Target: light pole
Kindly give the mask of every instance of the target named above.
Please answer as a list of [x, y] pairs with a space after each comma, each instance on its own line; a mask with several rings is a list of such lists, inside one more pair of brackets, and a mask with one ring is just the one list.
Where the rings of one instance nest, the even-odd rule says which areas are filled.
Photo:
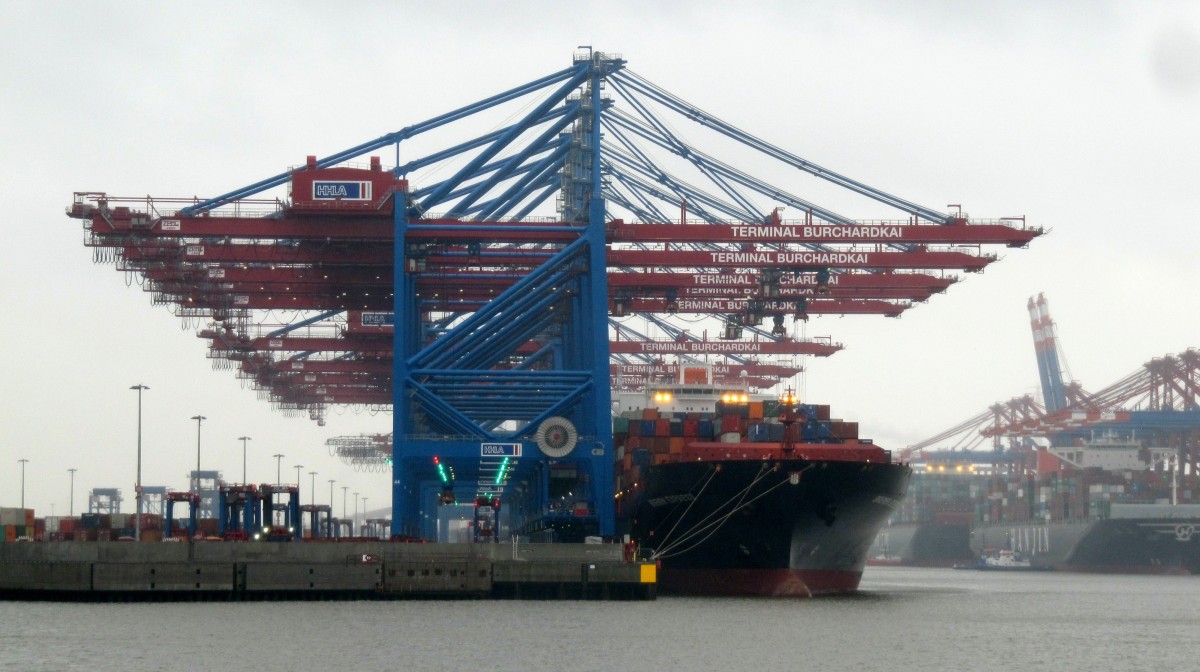
[[[299, 497], [299, 488], [300, 484], [301, 470], [304, 466], [303, 465], [295, 465], [297, 472], [297, 497]], [[297, 526], [302, 532], [303, 528], [303, 513], [300, 514], [300, 519]]]
[[277, 479], [276, 484], [278, 487], [281, 483], [281, 460], [286, 455], [280, 454], [276, 454], [272, 456], [277, 459]]
[[22, 458], [17, 461], [21, 464], [21, 509], [25, 509], [25, 464], [30, 461], [26, 458]]
[[190, 418], [197, 421], [197, 464], [196, 469], [197, 475], [197, 479], [199, 479], [200, 464], [201, 428], [202, 421], [207, 419], [206, 416], [201, 415], [197, 415]]
[[358, 525], [357, 521], [359, 513], [359, 492], [354, 493], [355, 499], [355, 515], [354, 513], [352, 536], [357, 536]]
[[315, 471], [310, 471], [309, 474], [311, 478], [310, 491], [311, 503], [315, 506], [317, 502], [315, 494], [315, 475], [318, 473]]
[[[136, 502], [135, 511], [135, 539], [140, 541], [140, 519], [142, 508], [141, 468], [142, 440], [142, 392], [151, 388], [140, 383], [129, 388], [137, 391], [138, 397], [137, 445], [137, 465], [135, 491], [135, 498]], [[72, 497], [73, 495], [73, 484], [72, 486]]]
[[70, 468], [68, 470], [70, 474], [70, 511], [69, 516], [73, 518], [73, 505], [74, 483], [74, 476], [77, 470], [76, 468]]
[[343, 492], [343, 511], [342, 518], [344, 518], [347, 512], [347, 506], [346, 506], [348, 486], [342, 486]]
[[329, 479], [330, 489], [330, 512], [327, 517], [328, 529], [328, 538], [334, 538], [338, 536], [333, 526], [334, 496], [334, 487], [335, 479]]
[[247, 483], [246, 476], [246, 442], [252, 438], [247, 436], [243, 436], [238, 438], [243, 442], [243, 478], [242, 482], [244, 486]]

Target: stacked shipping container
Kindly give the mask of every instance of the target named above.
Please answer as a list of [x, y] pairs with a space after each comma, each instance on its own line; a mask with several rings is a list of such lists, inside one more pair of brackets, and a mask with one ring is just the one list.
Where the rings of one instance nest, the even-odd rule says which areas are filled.
[[[616, 482], [619, 508], [621, 496], [639, 481], [646, 466], [681, 458], [690, 442], [725, 442], [778, 443], [783, 441], [785, 428], [778, 420], [779, 402], [774, 399], [744, 403], [716, 402], [714, 413], [696, 412], [664, 414], [653, 408], [625, 412], [613, 419]], [[794, 430], [799, 441], [806, 443], [837, 443], [858, 438], [858, 424], [830, 418], [829, 405], [798, 405], [799, 419]]]

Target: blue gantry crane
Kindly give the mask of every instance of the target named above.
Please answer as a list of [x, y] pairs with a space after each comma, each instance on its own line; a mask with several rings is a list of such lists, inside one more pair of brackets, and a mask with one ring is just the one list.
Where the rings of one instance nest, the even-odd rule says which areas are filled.
[[[758, 371], [764, 385], [798, 370], [795, 360], [764, 364], [762, 357], [831, 356], [841, 345], [791, 334], [788, 326], [820, 314], [896, 315], [957, 281], [947, 271], [979, 271], [997, 257], [970, 251], [992, 243], [1021, 247], [1042, 232], [942, 213], [876, 189], [738, 129], [631, 72], [622, 57], [583, 48], [568, 67], [468, 105], [210, 199], [148, 199], [134, 208], [102, 193], [78, 193], [68, 215], [83, 220], [98, 257], [144, 274], [145, 288], [185, 318], [209, 317], [210, 358], [233, 366], [281, 408], [323, 422], [326, 408], [344, 403], [392, 411], [392, 437], [335, 446], [345, 459], [391, 472], [393, 537], [433, 537], [439, 505], [487, 501], [497, 532], [544, 533], [557, 540], [615, 534], [610, 366], [632, 361], [656, 367], [665, 349]], [[864, 225], [725, 161], [684, 134], [680, 119], [784, 167], [783, 176], [804, 173], [903, 214], [907, 221]], [[253, 323], [257, 311], [298, 311], [300, 316], [281, 326]], [[715, 318], [715, 339], [678, 325], [685, 316], [693, 322]], [[643, 317], [669, 344], [626, 323]], [[802, 221], [784, 222], [781, 207], [801, 212]], [[351, 163], [368, 154], [366, 168]], [[395, 158], [385, 169], [380, 153]]]

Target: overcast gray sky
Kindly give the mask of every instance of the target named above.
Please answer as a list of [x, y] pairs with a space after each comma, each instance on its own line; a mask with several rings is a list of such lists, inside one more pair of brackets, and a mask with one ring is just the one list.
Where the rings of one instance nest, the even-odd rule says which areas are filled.
[[[150, 386], [144, 397], [143, 482], [181, 488], [195, 460], [197, 412], [209, 417], [202, 430], [202, 465], [241, 479], [241, 435], [249, 435], [249, 481], [275, 479], [275, 453], [283, 453], [284, 481], [295, 480], [295, 464], [317, 471], [319, 501], [327, 501], [333, 477], [339, 514], [343, 484], [368, 496], [371, 509], [389, 502], [388, 476], [356, 473], [327, 454], [327, 437], [390, 430], [390, 416], [333, 412], [326, 427], [276, 412], [228, 371], [213, 371], [203, 340], [109, 266], [94, 264], [79, 223], [62, 214], [75, 191], [95, 190], [117, 195], [212, 196], [280, 172], [311, 154], [326, 155], [568, 66], [577, 44], [624, 55], [631, 69], [692, 103], [812, 161], [936, 210], [954, 202], [978, 219], [1020, 215], [1053, 231], [1026, 250], [1002, 250], [1005, 259], [895, 320], [876, 317], [813, 318], [806, 331], [846, 344], [845, 352], [808, 364], [807, 400], [827, 404], [885, 447], [902, 448], [1011, 397], [1039, 391], [1025, 301], [1045, 291], [1073, 374], [1088, 389], [1101, 389], [1154, 357], [1200, 346], [1195, 195], [1200, 177], [1200, 4], [1193, 2], [832, 2], [704, 3], [602, 2], [598, 3], [224, 3], [5, 3], [0, 32], [0, 155], [5, 159], [0, 284], [4, 315], [0, 416], [0, 506], [20, 504], [19, 458], [28, 458], [25, 503], [44, 515], [68, 510], [68, 468], [77, 468], [75, 511], [85, 510], [90, 487], [122, 487], [131, 498], [136, 456], [136, 382]], [[822, 203], [857, 219], [887, 214], [835, 200]]]

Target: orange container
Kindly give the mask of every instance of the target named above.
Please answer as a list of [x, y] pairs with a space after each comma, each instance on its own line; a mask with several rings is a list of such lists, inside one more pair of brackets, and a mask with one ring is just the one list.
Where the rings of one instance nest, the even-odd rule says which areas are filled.
[[685, 441], [684, 437], [671, 437], [669, 440], [669, 453], [674, 454], [682, 454], [684, 449]]

